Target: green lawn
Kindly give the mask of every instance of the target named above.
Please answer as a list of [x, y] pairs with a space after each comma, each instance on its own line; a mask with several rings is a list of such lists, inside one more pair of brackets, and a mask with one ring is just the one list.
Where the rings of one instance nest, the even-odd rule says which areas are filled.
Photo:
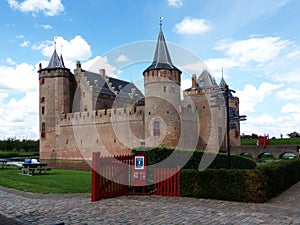
[[[300, 138], [283, 138], [281, 139], [270, 139], [269, 141], [271, 146], [272, 145], [300, 145]], [[257, 141], [257, 139], [242, 139], [241, 142], [242, 145], [256, 145]]]
[[58, 194], [67, 193], [89, 193], [91, 189], [91, 172], [76, 171], [68, 170], [53, 169], [46, 174], [30, 176], [24, 175], [21, 174], [19, 169], [13, 166], [11, 166], [5, 169], [0, 169], [0, 185], [28, 192], [41, 193], [45, 194], [52, 193]]

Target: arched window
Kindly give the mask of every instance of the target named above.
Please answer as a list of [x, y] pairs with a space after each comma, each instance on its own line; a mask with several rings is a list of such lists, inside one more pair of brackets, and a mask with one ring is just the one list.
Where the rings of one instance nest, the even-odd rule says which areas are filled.
[[160, 135], [160, 125], [159, 121], [154, 121], [153, 126], [153, 134], [155, 137], [159, 137]]

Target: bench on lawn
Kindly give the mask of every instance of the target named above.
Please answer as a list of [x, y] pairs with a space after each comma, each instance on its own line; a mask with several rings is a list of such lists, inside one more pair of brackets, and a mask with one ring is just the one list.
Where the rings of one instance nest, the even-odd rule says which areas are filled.
[[49, 171], [52, 169], [46, 166], [48, 165], [44, 163], [23, 163], [22, 166], [21, 171], [22, 169], [22, 174], [28, 175], [32, 175], [37, 174], [36, 172], [35, 174], [36, 170], [38, 172], [38, 174], [42, 174], [42, 171], [45, 175], [46, 174], [48, 170]]

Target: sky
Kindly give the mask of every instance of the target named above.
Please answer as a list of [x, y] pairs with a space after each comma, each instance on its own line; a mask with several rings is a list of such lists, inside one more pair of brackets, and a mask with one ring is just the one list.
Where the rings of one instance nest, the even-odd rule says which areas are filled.
[[240, 98], [240, 115], [247, 115], [247, 121], [241, 122], [241, 133], [263, 135], [268, 133], [270, 137], [285, 137], [292, 132], [300, 132], [300, 31], [299, 27], [300, 15], [300, 0], [204, 0], [200, 1], [188, 0], [153, 0], [149, 1], [127, 0], [87, 0], [83, 1], [61, 0], [1, 0], [0, 5], [1, 12], [0, 17], [1, 40], [0, 61], [0, 140], [12, 137], [19, 139], [39, 139], [38, 110], [38, 66], [40, 62], [46, 68], [54, 49], [54, 41], [58, 52], [63, 55], [67, 67], [73, 71], [78, 60], [86, 70], [98, 70], [105, 67], [108, 75], [135, 82], [142, 82], [142, 72], [150, 63], [154, 53], [155, 42], [158, 35], [161, 17], [163, 17], [162, 27], [169, 49], [174, 64], [183, 71], [182, 86], [183, 90], [191, 86], [191, 74], [196, 73], [198, 77], [204, 69], [208, 69], [219, 84], [222, 74], [230, 88], [236, 91], [235, 95]]

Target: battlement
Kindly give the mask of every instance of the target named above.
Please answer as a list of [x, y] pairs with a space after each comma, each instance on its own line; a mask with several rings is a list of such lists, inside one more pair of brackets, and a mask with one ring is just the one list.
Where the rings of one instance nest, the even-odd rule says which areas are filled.
[[80, 112], [69, 113], [65, 114], [61, 114], [60, 119], [59, 125], [61, 126], [82, 125], [87, 125], [98, 124], [109, 123], [113, 121], [127, 121], [142, 120], [144, 115], [144, 108], [145, 107], [141, 106], [140, 107], [132, 108], [116, 108], [112, 109], [100, 110]]

